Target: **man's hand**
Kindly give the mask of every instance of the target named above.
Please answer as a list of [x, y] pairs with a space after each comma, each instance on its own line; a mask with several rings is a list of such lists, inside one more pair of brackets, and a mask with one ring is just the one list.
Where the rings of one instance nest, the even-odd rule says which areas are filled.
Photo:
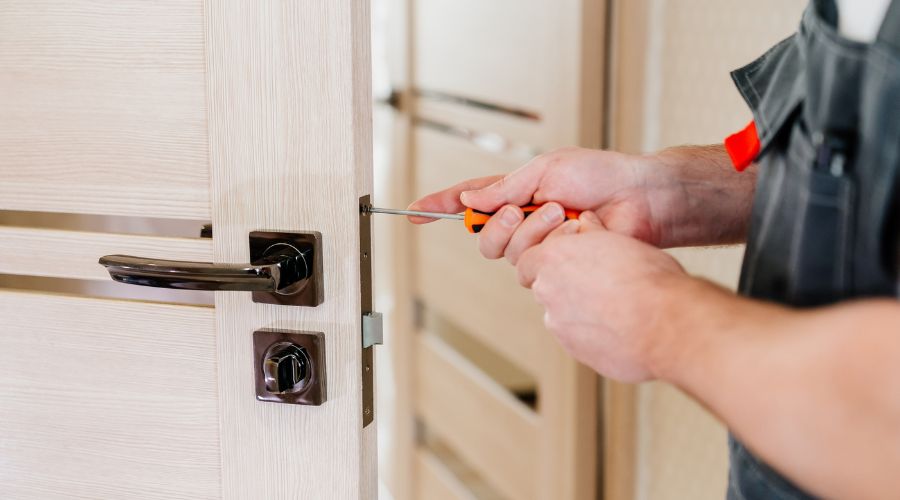
[[[713, 146], [670, 149], [655, 155], [642, 156], [578, 148], [564, 148], [539, 156], [509, 175], [472, 179], [420, 199], [409, 207], [414, 210], [457, 212], [469, 207], [486, 212], [499, 211], [479, 234], [479, 247], [485, 257], [493, 259], [505, 257], [515, 265], [523, 252], [540, 242], [564, 221], [563, 208], [593, 212], [608, 230], [635, 238], [655, 246], [665, 247], [695, 244], [722, 244], [740, 241], [744, 237], [755, 177], [753, 171], [741, 175], [734, 172], [722, 147]], [[547, 204], [525, 220], [520, 207], [531, 203]], [[427, 223], [433, 219], [412, 217], [412, 223]]]
[[584, 212], [578, 221], [568, 221], [550, 234], [541, 245], [533, 247], [522, 254], [517, 266], [520, 284], [533, 290], [535, 298], [545, 309], [544, 323], [572, 356], [605, 376], [628, 382], [637, 382], [655, 377], [654, 348], [667, 344], [658, 335], [666, 330], [659, 327], [666, 283], [681, 279], [688, 279], [681, 267], [671, 256], [650, 245], [607, 230], [593, 212]]
[[900, 403], [900, 304], [895, 300], [862, 300], [825, 308], [796, 310], [740, 297], [713, 284], [687, 276], [669, 255], [650, 245], [609, 231], [588, 211], [576, 221], [568, 221], [522, 255], [517, 266], [520, 283], [531, 288], [537, 301], [545, 307], [545, 323], [570, 355], [604, 375], [629, 383], [657, 378], [680, 387], [720, 417], [743, 442], [768, 463], [812, 493], [829, 498], [891, 498], [900, 488]]
[[[485, 257], [493, 259], [505, 256], [512, 264], [528, 248], [540, 242], [554, 229], [564, 221], [563, 206], [570, 209], [595, 211], [611, 229], [648, 241], [658, 241], [657, 230], [653, 225], [647, 193], [642, 187], [646, 182], [644, 169], [638, 157], [611, 152], [576, 148], [565, 148], [537, 157], [521, 168], [506, 176], [494, 176], [466, 181], [443, 191], [428, 196], [412, 204], [410, 208], [420, 210], [460, 211], [467, 207], [486, 212], [499, 212], [485, 226], [479, 235], [480, 250]], [[546, 204], [526, 220], [520, 207], [531, 203]], [[430, 219], [412, 218], [414, 223], [430, 222]]]

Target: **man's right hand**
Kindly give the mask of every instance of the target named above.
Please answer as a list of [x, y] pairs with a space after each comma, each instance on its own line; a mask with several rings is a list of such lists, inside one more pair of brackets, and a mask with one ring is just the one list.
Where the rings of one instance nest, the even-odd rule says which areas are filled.
[[[752, 193], [753, 174], [743, 176], [744, 192], [728, 192], [728, 186], [711, 186], [719, 176], [738, 177], [728, 165], [727, 157], [721, 148], [701, 147], [672, 150], [651, 156], [628, 155], [615, 152], [577, 148], [563, 148], [537, 157], [519, 169], [505, 176], [493, 176], [468, 180], [447, 189], [429, 195], [409, 205], [412, 210], [459, 212], [467, 207], [486, 212], [497, 212], [479, 234], [479, 249], [485, 257], [493, 259], [505, 257], [514, 264], [525, 250], [539, 243], [553, 230], [565, 222], [563, 208], [593, 211], [608, 229], [662, 247], [694, 243], [703, 237], [691, 236], [691, 227], [678, 227], [717, 218], [690, 212], [730, 210], [734, 200], [744, 200], [743, 213], [724, 216], [746, 219]], [[519, 207], [531, 203], [546, 204], [526, 220]], [[717, 233], [709, 243], [728, 243]], [[433, 219], [411, 217], [413, 223], [428, 223]], [[745, 220], [737, 222], [741, 234], [745, 229]], [[724, 232], [719, 228], [711, 228], [709, 232]], [[709, 206], [717, 201], [726, 206]], [[696, 176], [697, 169], [705, 170]]]

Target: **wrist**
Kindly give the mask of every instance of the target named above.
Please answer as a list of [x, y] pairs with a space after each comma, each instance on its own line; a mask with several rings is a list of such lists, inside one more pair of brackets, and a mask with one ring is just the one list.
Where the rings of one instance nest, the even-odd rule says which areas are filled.
[[684, 275], [679, 279], [663, 284], [662, 301], [660, 305], [660, 323], [657, 327], [659, 341], [653, 342], [652, 351], [648, 353], [651, 372], [659, 379], [683, 388], [696, 371], [704, 372], [710, 360], [722, 357], [733, 337], [746, 321], [742, 309], [745, 302], [728, 291], [708, 281]]
[[661, 307], [667, 321], [660, 327], [662, 341], [651, 355], [651, 369], [656, 377], [704, 400], [703, 393], [708, 392], [710, 381], [722, 382], [733, 365], [751, 363], [770, 348], [771, 342], [790, 329], [795, 312], [787, 308], [738, 296], [732, 292], [705, 280], [687, 277], [674, 285], [666, 294], [666, 299]]
[[688, 146], [665, 149], [659, 152], [642, 156], [638, 162], [648, 191], [648, 201], [655, 206], [653, 213], [660, 214], [662, 218], [655, 222], [659, 227], [660, 239], [659, 246], [667, 247], [730, 244], [741, 242], [745, 239], [755, 184], [755, 169], [738, 174], [731, 166], [729, 157], [721, 146]]

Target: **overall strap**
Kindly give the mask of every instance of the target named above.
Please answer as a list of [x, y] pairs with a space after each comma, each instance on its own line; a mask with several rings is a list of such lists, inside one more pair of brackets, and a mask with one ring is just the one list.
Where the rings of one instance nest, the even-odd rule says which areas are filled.
[[[886, 250], [888, 254], [885, 259], [897, 278], [897, 294], [900, 298], [900, 171], [895, 164], [893, 174], [894, 180], [893, 187], [891, 191], [893, 200], [888, 208], [886, 224], [886, 236], [888, 243]], [[889, 6], [883, 23], [879, 32], [877, 42], [889, 48], [896, 54], [900, 54], [900, 0], [893, 0]], [[893, 245], [889, 242], [893, 241]]]
[[878, 43], [888, 46], [894, 51], [900, 54], [900, 0], [893, 0], [888, 8], [877, 38]]

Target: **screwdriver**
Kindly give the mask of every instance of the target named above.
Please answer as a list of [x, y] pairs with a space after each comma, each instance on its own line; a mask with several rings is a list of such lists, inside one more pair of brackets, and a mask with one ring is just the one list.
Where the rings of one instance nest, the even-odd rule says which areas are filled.
[[[446, 219], [463, 220], [466, 228], [471, 233], [479, 233], [487, 222], [497, 212], [484, 212], [475, 210], [468, 207], [464, 213], [445, 213], [390, 209], [371, 206], [366, 206], [362, 208], [364, 213], [374, 213], [420, 217], [436, 219]], [[538, 204], [534, 204], [521, 207], [526, 218], [542, 206]], [[578, 219], [580, 212], [572, 210], [565, 209], [565, 219]]]

